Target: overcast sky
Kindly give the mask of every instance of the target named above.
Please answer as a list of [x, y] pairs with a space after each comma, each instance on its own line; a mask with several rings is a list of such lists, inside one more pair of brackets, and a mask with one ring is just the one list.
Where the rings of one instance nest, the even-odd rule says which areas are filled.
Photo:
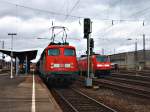
[[[134, 44], [137, 38], [138, 45], [138, 49], [142, 49], [142, 35], [145, 34], [146, 36], [146, 49], [150, 49], [150, 33], [149, 29], [150, 25], [150, 0], [0, 0], [0, 40], [5, 40], [5, 49], [10, 49], [11, 43], [11, 37], [7, 34], [13, 32], [17, 33], [17, 36], [14, 37], [13, 45], [13, 49], [17, 50], [36, 49], [43, 49], [51, 41], [47, 39], [36, 39], [39, 38], [51, 38], [51, 33], [49, 29], [52, 25], [52, 20], [54, 23], [54, 25], [59, 25], [67, 27], [69, 30], [67, 31], [68, 35], [68, 40], [70, 44], [76, 46], [77, 50], [77, 54], [79, 55], [84, 53], [86, 49], [86, 41], [83, 37], [83, 18], [86, 17], [91, 18], [92, 22], [93, 22], [92, 27], [92, 32], [91, 37], [94, 38], [95, 44], [94, 51], [98, 53], [102, 53], [102, 47], [106, 54], [111, 54], [121, 52], [130, 51], [134, 50]], [[68, 15], [76, 16], [75, 17], [67, 16]], [[132, 38], [132, 40], [127, 40], [128, 38]], [[144, 20], [144, 26], [142, 25]]]

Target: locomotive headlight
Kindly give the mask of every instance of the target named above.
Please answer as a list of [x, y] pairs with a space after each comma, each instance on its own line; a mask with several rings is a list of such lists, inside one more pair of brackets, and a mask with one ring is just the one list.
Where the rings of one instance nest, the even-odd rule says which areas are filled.
[[65, 64], [65, 68], [70, 68], [72, 66], [69, 64]]
[[53, 67], [56, 68], [60, 67], [60, 64], [53, 64]]
[[105, 67], [109, 67], [110, 65], [109, 64], [105, 64]]
[[74, 66], [72, 62], [71, 64], [71, 68], [75, 67]]
[[100, 64], [97, 64], [97, 67], [102, 67], [104, 65]]
[[51, 63], [50, 66], [50, 68], [53, 68], [53, 65], [55, 64]]

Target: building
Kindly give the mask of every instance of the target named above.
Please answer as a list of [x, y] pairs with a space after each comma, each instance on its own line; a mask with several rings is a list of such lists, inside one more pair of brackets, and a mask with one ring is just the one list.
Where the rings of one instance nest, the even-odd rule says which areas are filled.
[[120, 68], [125, 69], [136, 69], [134, 68], [141, 69], [150, 69], [150, 50], [144, 50], [146, 51], [140, 50], [136, 51], [135, 53], [135, 51], [131, 52], [127, 52], [116, 54], [110, 55], [110, 58], [111, 62], [118, 64]]

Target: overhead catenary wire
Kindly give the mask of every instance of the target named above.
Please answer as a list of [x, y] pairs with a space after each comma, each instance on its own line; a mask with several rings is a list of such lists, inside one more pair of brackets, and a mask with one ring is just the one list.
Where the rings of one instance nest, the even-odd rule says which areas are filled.
[[[40, 8], [35, 8], [27, 6], [22, 5], [15, 3], [4, 1], [0, 1], [2, 3], [13, 5], [15, 5], [15, 6], [23, 8], [32, 10], [41, 12], [46, 13], [53, 15], [63, 16], [68, 17], [66, 16], [79, 19], [83, 18], [81, 19], [87, 18], [96, 19], [92, 17], [79, 16], [68, 14], [61, 13], [47, 10], [39, 9]], [[142, 20], [128, 19], [120, 19], [108, 18], [110, 19], [106, 18], [97, 18], [100, 20], [108, 20], [113, 21], [111, 20], [116, 21], [123, 21], [121, 22], [126, 21], [135, 21], [133, 22], [138, 21], [144, 21]]]
[[150, 10], [150, 7], [146, 7], [148, 8], [145, 8], [132, 14], [129, 16], [133, 17], [143, 13], [144, 12], [148, 10]]
[[85, 18], [80, 16], [69, 15], [62, 13], [51, 11], [41, 9], [37, 8], [33, 8], [31, 7], [18, 4], [5, 1], [0, 1], [0, 2], [8, 4], [13, 5], [27, 9], [28, 9], [41, 12], [48, 13], [54, 15], [67, 16], [69, 16], [75, 18]]
[[69, 16], [68, 15], [70, 15], [79, 3], [80, 1], [81, 0], [77, 0], [75, 4], [70, 11], [69, 11], [66, 17], [65, 18], [65, 22], [67, 20]]
[[[30, 7], [26, 6], [13, 3], [5, 1], [0, 1], [1, 2], [3, 2], [9, 4], [17, 6], [15, 7], [20, 7], [27, 8], [33, 10], [39, 11], [42, 12], [40, 11], [47, 13], [49, 13], [53, 15], [60, 15], [68, 17], [72, 17], [80, 19], [82, 18], [86, 18], [81, 16], [76, 16], [68, 14], [67, 15], [65, 14], [56, 12], [44, 10]], [[112, 25], [114, 25], [114, 22], [117, 21], [136, 21], [134, 20], [125, 20], [117, 19], [119, 20], [115, 19], [100, 19], [103, 20], [108, 20], [112, 21]], [[73, 10], [77, 5], [80, 1], [81, 0], [77, 0], [77, 1], [74, 6], [71, 10], [70, 12], [74, 11]], [[139, 20], [138, 19], [138, 21], [139, 21]], [[143, 20], [142, 19], [142, 21], [143, 21]]]
[[[30, 7], [17, 4], [4, 1], [0, 1], [6, 3], [13, 5], [15, 5], [17, 7], [21, 7], [33, 10], [47, 13], [54, 15], [60, 15], [68, 17], [66, 19], [69, 17], [79, 18], [78, 19], [84, 18], [86, 17], [76, 16], [68, 14], [59, 13], [57, 12], [49, 11], [41, 9], [34, 8]], [[112, 26], [113, 26], [115, 21], [130, 21], [128, 20], [122, 20], [118, 19], [120, 20], [114, 19], [100, 19], [103, 20], [110, 20], [112, 22]], [[81, 0], [78, 0], [75, 4], [70, 11], [71, 13], [73, 10], [77, 5], [80, 1]], [[132, 21], [136, 21], [134, 20], [129, 20]], [[110, 26], [109, 29], [111, 28]], [[138, 21], [139, 21], [139, 20], [138, 19]]]
[[[54, 15], [60, 15], [64, 16], [77, 18], [80, 19], [85, 18], [81, 16], [76, 16], [69, 14], [65, 14], [51, 11], [39, 9], [30, 7], [17, 4], [11, 3], [9, 3], [16, 6], [18, 7], [16, 8], [21, 7], [33, 10], [41, 12], [43, 12]], [[100, 20], [110, 20], [111, 23], [112, 21], [114, 26], [116, 24], [113, 22], [118, 21], [136, 21], [134, 20], [125, 20], [115, 19], [117, 20], [113, 19], [103, 19], [103, 18]], [[19, 11], [18, 8], [17, 10]], [[1, 1], [0, 0], [0, 2], [1, 2]], [[4, 0], [4, 2], [5, 2], [5, 1]], [[142, 19], [142, 21], [143, 21], [143, 20]], [[105, 35], [105, 34], [104, 33], [104, 35]]]

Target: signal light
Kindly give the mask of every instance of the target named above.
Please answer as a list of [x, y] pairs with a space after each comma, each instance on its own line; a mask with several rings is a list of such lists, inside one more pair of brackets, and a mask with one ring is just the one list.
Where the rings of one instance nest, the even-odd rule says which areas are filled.
[[88, 34], [92, 33], [91, 32], [91, 20], [89, 18], [85, 18], [84, 21], [84, 38], [88, 38]]
[[94, 48], [94, 42], [93, 38], [90, 38], [90, 48]]

